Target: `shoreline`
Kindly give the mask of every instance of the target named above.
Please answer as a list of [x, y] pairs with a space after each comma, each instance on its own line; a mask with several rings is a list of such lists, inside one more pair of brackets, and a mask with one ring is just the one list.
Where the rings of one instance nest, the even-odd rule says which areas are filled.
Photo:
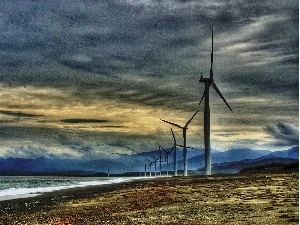
[[15, 188], [12, 190], [2, 190], [0, 193], [0, 203], [4, 201], [7, 201], [17, 199], [23, 199], [30, 198], [42, 195], [48, 193], [66, 190], [69, 189], [81, 188], [97, 186], [106, 185], [111, 185], [119, 183], [128, 182], [136, 180], [150, 179], [151, 177], [144, 178], [146, 177], [121, 177], [109, 178], [107, 179], [99, 176], [99, 180], [91, 181], [81, 181], [76, 184], [68, 185], [38, 187], [26, 188]]
[[[92, 198], [96, 194], [103, 194], [108, 192], [115, 191], [120, 189], [125, 188], [130, 185], [134, 185], [134, 183], [138, 183], [143, 182], [151, 179], [147, 178], [135, 179], [137, 178], [130, 179], [126, 179], [120, 182], [116, 182], [108, 183], [106, 182], [102, 184], [82, 186], [78, 187], [71, 187], [50, 191], [38, 193], [30, 194], [25, 194], [24, 197], [13, 197], [9, 199], [3, 200], [0, 201], [0, 217], [2, 213], [24, 211], [23, 205], [30, 205], [35, 204], [33, 210], [25, 210], [28, 211], [34, 211], [35, 209], [44, 208], [44, 207], [49, 208], [54, 205], [64, 202], [68, 200], [74, 200], [82, 198]], [[8, 210], [6, 211], [2, 209]]]
[[204, 176], [172, 177], [157, 177], [153, 179], [141, 179], [112, 184], [71, 189], [57, 191], [26, 199], [18, 199], [0, 202], [0, 223], [5, 224], [114, 224], [199, 224], [268, 224], [299, 224], [298, 205], [299, 196], [298, 191], [298, 172], [288, 174], [244, 174]]

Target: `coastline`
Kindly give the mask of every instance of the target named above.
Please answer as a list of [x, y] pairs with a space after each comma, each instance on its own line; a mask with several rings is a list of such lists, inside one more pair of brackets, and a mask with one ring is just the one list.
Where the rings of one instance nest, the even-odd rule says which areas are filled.
[[[106, 185], [112, 185], [116, 183], [128, 182], [134, 180], [147, 179], [143, 177], [119, 177], [111, 178], [107, 179], [106, 177], [99, 177], [98, 180], [94, 180], [90, 181], [90, 180], [85, 181], [79, 180], [73, 182], [77, 182], [78, 183], [71, 184], [51, 185], [47, 186], [37, 187], [11, 188], [11, 190], [6, 190], [0, 191], [0, 203], [7, 200], [30, 198], [41, 195], [46, 193], [57, 192], [64, 190], [70, 189], [81, 188], [96, 186]], [[46, 177], [40, 177], [48, 179], [48, 176], [44, 176]], [[58, 177], [54, 179], [60, 179], [60, 177]], [[62, 177], [65, 178], [71, 179], [67, 177], [66, 177]], [[52, 176], [49, 178], [53, 178]], [[83, 177], [81, 178], [85, 178], [87, 177]]]
[[[112, 182], [110, 183], [106, 182], [96, 185], [91, 185], [76, 187], [68, 187], [61, 189], [50, 191], [38, 193], [32, 193], [17, 197], [13, 196], [9, 199], [0, 201], [0, 217], [2, 213], [18, 212], [24, 210], [29, 212], [37, 210], [44, 208], [50, 208], [65, 201], [86, 198], [86, 199], [91, 198], [98, 194], [102, 194], [121, 189], [126, 187], [135, 183], [143, 182], [149, 180], [149, 178], [134, 179], [127, 178], [123, 181], [119, 182]], [[23, 205], [32, 206], [24, 208]]]
[[7, 224], [137, 224], [246, 224], [298, 224], [298, 197], [298, 173], [291, 173], [287, 174], [252, 174], [218, 175], [206, 177], [202, 176], [178, 177], [157, 177], [153, 179], [141, 179], [112, 184], [106, 184], [98, 186], [92, 186], [61, 190], [43, 194], [35, 197], [23, 199], [17, 199], [0, 202], [0, 224]]

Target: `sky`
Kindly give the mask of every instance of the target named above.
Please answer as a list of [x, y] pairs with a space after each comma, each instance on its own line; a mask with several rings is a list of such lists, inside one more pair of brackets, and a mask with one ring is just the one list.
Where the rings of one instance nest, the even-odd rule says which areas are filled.
[[197, 148], [204, 148], [203, 126], [204, 114], [204, 102], [199, 104], [205, 85], [199, 82], [200, 76], [208, 77], [210, 68], [211, 40], [212, 26], [214, 31], [214, 55], [213, 68], [215, 82], [234, 112], [229, 110], [217, 93], [211, 87], [210, 94], [211, 128], [211, 148], [221, 151], [237, 148], [284, 150], [299, 144], [299, 2], [295, 0], [280, 1], [224, 0], [104, 0], [20, 1], [2, 0], [0, 4], [0, 157], [15, 157], [22, 158], [51, 157], [91, 159], [116, 157], [120, 154], [132, 154], [155, 150], [160, 145], [165, 148], [173, 146], [172, 127], [178, 143], [182, 143], [182, 130], [165, 123], [161, 119], [184, 125], [198, 109], [199, 111], [190, 124], [187, 133], [187, 145]]

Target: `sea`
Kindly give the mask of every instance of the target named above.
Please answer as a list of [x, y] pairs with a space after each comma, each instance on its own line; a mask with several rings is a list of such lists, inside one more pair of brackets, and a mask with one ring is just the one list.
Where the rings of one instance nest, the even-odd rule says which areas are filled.
[[103, 177], [62, 177], [40, 176], [0, 176], [0, 201], [2, 201], [21, 198], [25, 198], [37, 196], [47, 192], [51, 192], [59, 190], [74, 188], [92, 186], [102, 185], [107, 184], [112, 184], [124, 182], [139, 179], [142, 177], [119, 177], [115, 178]]

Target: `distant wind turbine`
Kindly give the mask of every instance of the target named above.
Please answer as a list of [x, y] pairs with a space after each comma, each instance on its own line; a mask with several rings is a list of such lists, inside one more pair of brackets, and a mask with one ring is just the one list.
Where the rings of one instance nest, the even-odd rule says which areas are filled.
[[172, 129], [171, 130], [174, 142], [174, 148], [173, 146], [174, 150], [174, 176], [177, 176], [177, 145], [174, 133]]
[[195, 116], [199, 111], [198, 109], [191, 118], [185, 125], [186, 126], [181, 126], [172, 122], [167, 121], [165, 120], [161, 120], [164, 122], [172, 125], [182, 129], [183, 131], [183, 136], [184, 142], [183, 149], [184, 147], [183, 151], [184, 167], [184, 176], [187, 176], [187, 155], [186, 138], [186, 131], [188, 128], [188, 126]]
[[[156, 162], [162, 158], [160, 157], [156, 158], [153, 152], [154, 162], [153, 160], [155, 167], [155, 178], [157, 174], [156, 168], [157, 166], [156, 167]], [[161, 169], [161, 168], [160, 167], [160, 169]]]
[[143, 165], [142, 164], [138, 164], [137, 167], [140, 169], [138, 169], [140, 176], [141, 178], [142, 176], [142, 169]]
[[149, 177], [152, 177], [152, 173], [151, 169], [154, 162], [151, 162], [148, 158], [147, 160], [149, 163]]
[[210, 138], [210, 117], [209, 96], [209, 88], [211, 84], [212, 84], [215, 90], [223, 100], [229, 109], [232, 111], [231, 107], [229, 105], [225, 99], [216, 85], [213, 78], [213, 27], [212, 30], [212, 42], [211, 61], [210, 76], [209, 78], [205, 78], [201, 75], [199, 82], [204, 82], [205, 84], [205, 90], [203, 95], [199, 104], [200, 105], [205, 95], [204, 115], [204, 132], [205, 152], [205, 174], [207, 175], [211, 175], [211, 159]]
[[[174, 153], [174, 176], [177, 176], [178, 173], [177, 172], [178, 168], [177, 170], [177, 146], [184, 148], [183, 147], [185, 146], [178, 144], [177, 144], [175, 136], [173, 130], [171, 129], [172, 134], [174, 142], [174, 147], [173, 145]], [[195, 148], [186, 146], [186, 148], [190, 148], [193, 149]]]
[[167, 175], [168, 177], [169, 169], [169, 165], [168, 167], [169, 161], [169, 156], [174, 148], [175, 147], [170, 148], [172, 149], [166, 150], [160, 146], [163, 151], [164, 149], [166, 156], [165, 155], [165, 160], [167, 163]]
[[162, 148], [159, 144], [159, 150], [160, 154], [159, 158], [160, 168], [160, 177], [162, 174], [162, 165], [161, 164], [162, 162], [161, 149]]
[[147, 161], [147, 158], [145, 157], [144, 171], [145, 173], [144, 174], [145, 178], [147, 176], [146, 171], [147, 163], [146, 165]]

